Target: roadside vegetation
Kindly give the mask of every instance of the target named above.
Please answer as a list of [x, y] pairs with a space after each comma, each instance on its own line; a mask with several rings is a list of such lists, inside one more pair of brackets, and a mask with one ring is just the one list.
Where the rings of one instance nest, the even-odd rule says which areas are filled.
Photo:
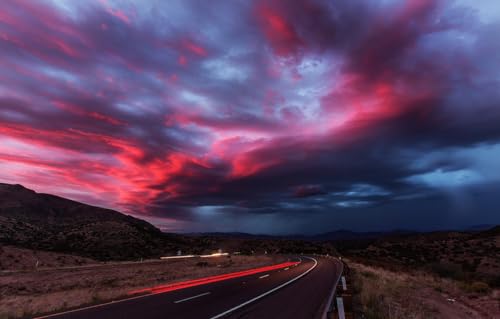
[[351, 280], [353, 287], [354, 296], [355, 318], [382, 319], [404, 319], [457, 318], [499, 318], [500, 312], [500, 289], [491, 288], [487, 283], [477, 281], [461, 281], [449, 278], [443, 278], [433, 273], [425, 272], [421, 270], [416, 271], [405, 268], [391, 269], [350, 261], [348, 263], [351, 270]]
[[479, 287], [479, 281], [483, 287], [500, 288], [500, 225], [487, 231], [463, 233], [457, 232], [442, 232], [385, 238], [366, 242], [364, 246], [359, 242], [336, 243], [336, 246], [343, 255], [348, 256], [353, 260], [362, 262], [369, 261], [373, 265], [396, 270], [405, 269], [417, 269], [427, 273], [431, 273], [440, 277], [452, 279], [470, 285], [475, 282], [474, 286]]
[[479, 232], [441, 232], [395, 236], [367, 241], [338, 242], [336, 246], [343, 255], [349, 258], [349, 265], [353, 273], [351, 277], [355, 291], [355, 303], [358, 313], [357, 318], [454, 318], [500, 318], [500, 226]]

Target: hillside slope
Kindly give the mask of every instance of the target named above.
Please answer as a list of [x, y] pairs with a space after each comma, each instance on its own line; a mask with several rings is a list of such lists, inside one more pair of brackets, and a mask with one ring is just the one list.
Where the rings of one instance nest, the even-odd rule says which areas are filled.
[[375, 240], [365, 247], [350, 247], [341, 243], [335, 243], [342, 253], [353, 258], [354, 260], [365, 261], [385, 267], [399, 267], [415, 269], [425, 269], [441, 276], [469, 282], [475, 280], [483, 281], [494, 287], [500, 287], [500, 225], [487, 230], [479, 232], [440, 232], [394, 236]]
[[129, 259], [154, 256], [167, 251], [174, 251], [179, 244], [173, 237], [162, 233], [159, 229], [144, 221], [112, 210], [95, 207], [48, 194], [40, 194], [19, 185], [0, 184], [0, 243], [14, 245], [34, 249], [64, 252], [103, 260], [116, 259]]

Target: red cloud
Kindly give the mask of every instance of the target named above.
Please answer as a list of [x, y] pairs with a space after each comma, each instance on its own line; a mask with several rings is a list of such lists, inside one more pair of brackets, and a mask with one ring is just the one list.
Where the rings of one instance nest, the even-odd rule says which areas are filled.
[[207, 52], [206, 49], [195, 43], [189, 40], [186, 40], [182, 41], [182, 47], [191, 53], [192, 53], [198, 56], [203, 57], [207, 56]]
[[114, 9], [108, 4], [107, 0], [100, 0], [101, 3], [109, 14], [120, 20], [124, 23], [126, 24], [130, 24], [130, 20], [129, 18], [123, 11]]
[[187, 64], [187, 59], [184, 55], [180, 55], [178, 59], [178, 61], [179, 65], [184, 66], [188, 65]]
[[95, 119], [106, 122], [113, 125], [125, 125], [125, 123], [119, 120], [95, 111], [86, 111], [85, 109], [72, 104], [67, 103], [60, 101], [53, 101], [54, 105], [55, 105], [62, 110], [68, 111], [77, 115], [89, 117]]
[[[303, 43], [303, 42], [298, 35], [293, 26], [279, 10], [279, 6], [272, 6], [268, 4], [261, 3], [257, 7], [256, 11], [259, 23], [267, 39], [270, 43], [275, 53], [281, 56], [287, 56], [296, 52]], [[277, 4], [278, 2], [274, 0], [273, 4]]]
[[[6, 96], [0, 96], [0, 161], [2, 178], [28, 184], [49, 185], [57, 194], [72, 193], [71, 197], [146, 213], [174, 205], [190, 208], [199, 205], [237, 205], [245, 199], [262, 199], [270, 194], [277, 197], [294, 190], [297, 198], [328, 192], [330, 186], [380, 178], [382, 182], [402, 181], [407, 171], [397, 155], [399, 144], [439, 145], [466, 144], [453, 138], [462, 126], [466, 141], [477, 143], [498, 133], [487, 125], [465, 126], [466, 121], [450, 113], [461, 112], [460, 105], [449, 112], [445, 100], [465, 98], [479, 89], [469, 83], [487, 83], [489, 74], [471, 81], [456, 57], [472, 60], [473, 47], [466, 50], [441, 45], [432, 34], [451, 26], [446, 16], [438, 19], [438, 1], [416, 0], [377, 6], [368, 1], [271, 0], [254, 2], [253, 10], [236, 10], [231, 18], [213, 22], [216, 29], [209, 45], [195, 31], [205, 21], [188, 20], [182, 29], [164, 27], [164, 20], [135, 24], [121, 11], [105, 6], [91, 6], [75, 19], [63, 16], [66, 11], [45, 2], [0, 0], [1, 79]], [[478, 109], [490, 110], [478, 94], [466, 102]], [[210, 56], [216, 62], [209, 68], [197, 61]], [[445, 34], [444, 39], [462, 49], [464, 44]], [[191, 8], [193, 16], [206, 17], [206, 13]], [[484, 120], [495, 124], [495, 113]], [[479, 46], [491, 47], [478, 37]], [[231, 81], [236, 74], [242, 80]], [[495, 96], [487, 102], [495, 105]]]

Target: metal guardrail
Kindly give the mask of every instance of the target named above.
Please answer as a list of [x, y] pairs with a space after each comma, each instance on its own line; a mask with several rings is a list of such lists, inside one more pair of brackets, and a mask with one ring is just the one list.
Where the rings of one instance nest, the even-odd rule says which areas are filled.
[[[342, 268], [340, 274], [337, 279], [334, 285], [333, 286], [329, 297], [324, 311], [322, 315], [322, 319], [327, 319], [330, 313], [332, 313], [334, 304], [333, 301], [337, 287], [339, 283], [342, 273], [343, 275], [344, 269], [344, 263], [340, 260], [342, 259], [337, 259], [341, 262]], [[335, 257], [328, 256], [327, 254], [326, 258], [333, 258]]]

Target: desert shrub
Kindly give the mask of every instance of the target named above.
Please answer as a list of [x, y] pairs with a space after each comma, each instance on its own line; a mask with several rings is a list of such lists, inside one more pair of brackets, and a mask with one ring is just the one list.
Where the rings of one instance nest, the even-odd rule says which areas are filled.
[[500, 275], [496, 275], [498, 276], [491, 277], [488, 281], [488, 283], [490, 287], [494, 287], [496, 288], [500, 287]]
[[475, 281], [477, 282], [474, 282], [467, 284], [464, 285], [464, 289], [468, 292], [474, 293], [478, 293], [482, 294], [487, 293], [490, 289], [489, 285], [487, 283], [479, 281]]
[[462, 280], [465, 276], [461, 266], [456, 264], [433, 263], [429, 265], [430, 270], [435, 273], [442, 277], [445, 277], [454, 279], [458, 279]]
[[118, 281], [118, 279], [116, 278], [106, 278], [100, 282], [104, 286], [115, 287]]
[[367, 277], [365, 278], [376, 279], [377, 277], [377, 276], [374, 272], [366, 271], [362, 271], [360, 272], [362, 276]]
[[368, 319], [386, 319], [387, 317], [386, 306], [386, 301], [385, 301], [383, 296], [374, 294], [370, 294], [365, 302], [366, 302], [365, 313], [365, 317]]
[[98, 293], [99, 292], [94, 292], [91, 297], [91, 303], [94, 304], [102, 302], [102, 299]]
[[474, 263], [466, 261], [465, 260], [462, 264], [462, 267], [464, 271], [473, 272], [476, 270], [477, 266], [477, 265], [474, 261]]
[[442, 287], [438, 285], [436, 285], [435, 287], [434, 285], [434, 290], [438, 292], [443, 293], [444, 291]]

